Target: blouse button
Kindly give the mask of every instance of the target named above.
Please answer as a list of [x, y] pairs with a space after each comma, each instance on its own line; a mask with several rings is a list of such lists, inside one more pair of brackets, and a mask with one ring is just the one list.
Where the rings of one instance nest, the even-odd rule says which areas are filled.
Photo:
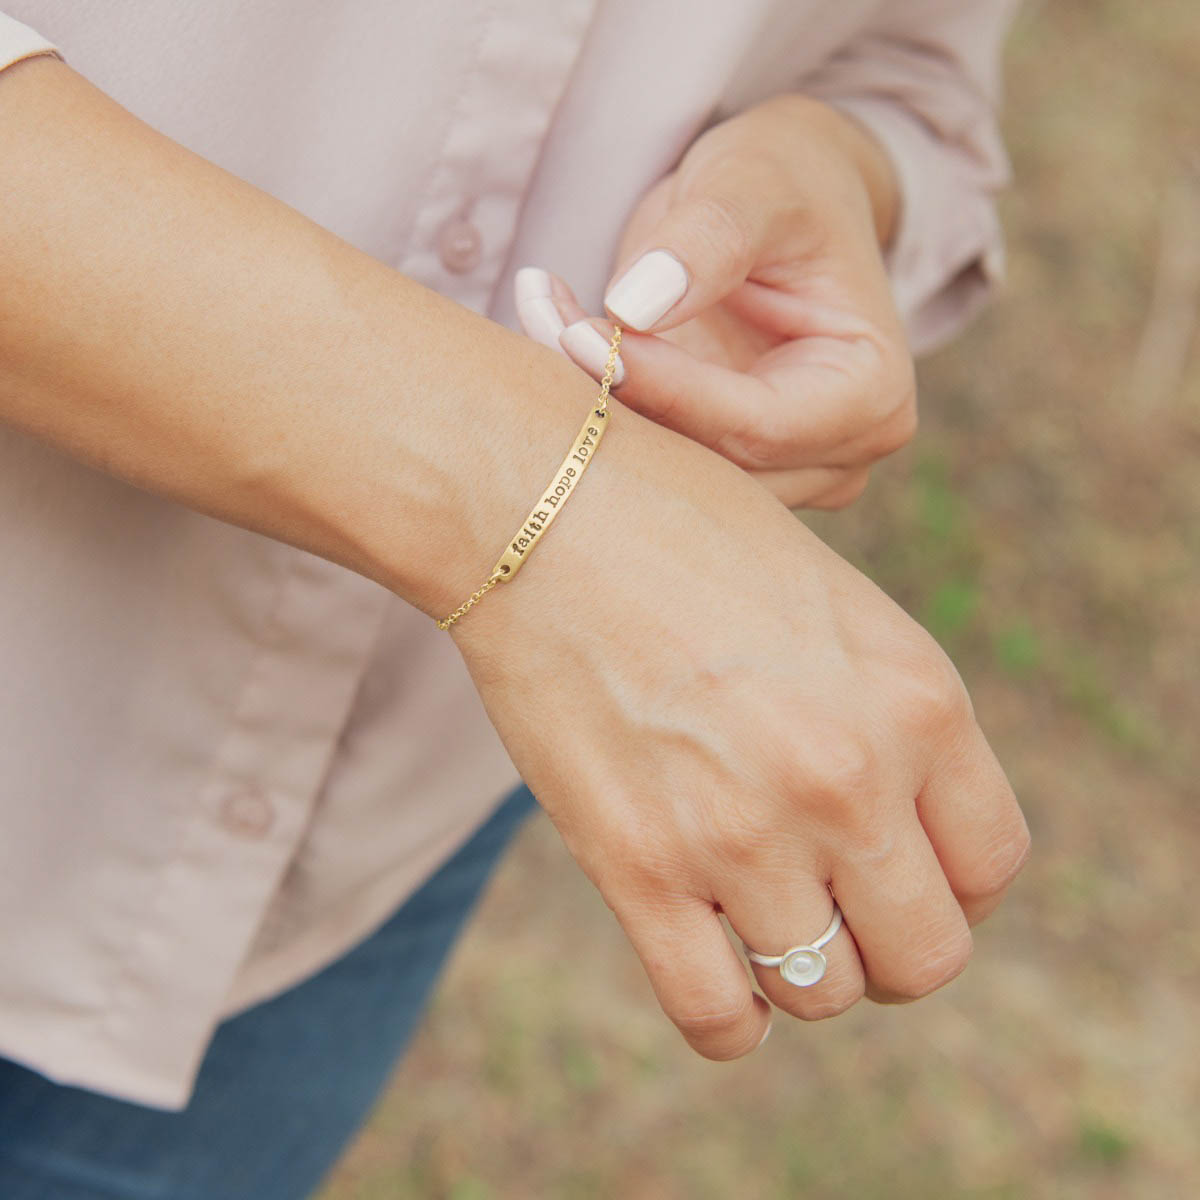
[[479, 265], [482, 255], [482, 237], [478, 228], [459, 214], [455, 214], [440, 226], [436, 239], [437, 248], [442, 264], [447, 270], [457, 274], [467, 273]]
[[260, 791], [250, 789], [228, 793], [221, 804], [220, 817], [222, 824], [230, 831], [247, 838], [262, 838], [270, 829], [274, 820], [274, 809], [272, 803]]

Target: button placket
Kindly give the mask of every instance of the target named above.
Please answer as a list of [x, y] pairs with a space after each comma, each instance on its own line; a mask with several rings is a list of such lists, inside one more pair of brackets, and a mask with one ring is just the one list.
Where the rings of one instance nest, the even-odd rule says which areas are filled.
[[163, 859], [160, 881], [92, 1038], [151, 1079], [170, 1105], [185, 1097], [212, 1023], [293, 853], [298, 849], [385, 614], [394, 597], [376, 584], [311, 555], [280, 546], [281, 572], [279, 591], [260, 634], [250, 645], [247, 667], [207, 779], [194, 805], [181, 805], [178, 833], [170, 854]]
[[[542, 0], [517, 15], [498, 8], [482, 9], [474, 59], [462, 80], [436, 168], [432, 174], [410, 236], [408, 250], [395, 264], [403, 273], [480, 312], [488, 311], [516, 232], [522, 200], [529, 185], [548, 128], [596, 8], [597, 0]], [[521, 21], [529, 24], [528, 36], [522, 36]]]

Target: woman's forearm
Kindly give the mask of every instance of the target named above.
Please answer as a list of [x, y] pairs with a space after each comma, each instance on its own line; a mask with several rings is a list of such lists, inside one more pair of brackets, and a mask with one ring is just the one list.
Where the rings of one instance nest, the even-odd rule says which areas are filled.
[[596, 387], [569, 362], [396, 273], [268, 196], [154, 132], [56, 59], [27, 60], [0, 74], [0, 158], [5, 163], [0, 204], [0, 419], [95, 466], [201, 511], [305, 548], [373, 577], [431, 614], [441, 615], [477, 586], [575, 432]]

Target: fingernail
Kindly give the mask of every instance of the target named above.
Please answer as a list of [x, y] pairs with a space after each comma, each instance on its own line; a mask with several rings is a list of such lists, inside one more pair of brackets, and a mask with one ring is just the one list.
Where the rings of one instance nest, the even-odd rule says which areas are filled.
[[769, 1021], [765, 1031], [756, 1047], [756, 1049], [761, 1047], [766, 1041], [773, 1027], [773, 1020]]
[[561, 352], [562, 348], [559, 342], [559, 334], [563, 331], [565, 324], [552, 297], [552, 282], [548, 272], [534, 267], [524, 267], [517, 271], [514, 280], [514, 298], [520, 319], [527, 334], [540, 343]]
[[562, 352], [559, 336], [566, 327], [553, 300], [547, 299], [534, 299], [522, 302], [517, 308], [524, 328], [528, 335], [540, 343], [558, 351]]
[[622, 324], [636, 330], [643, 331], [651, 327], [681, 299], [688, 289], [688, 275], [682, 264], [675, 256], [664, 250], [655, 250], [643, 255], [609, 290], [604, 299], [605, 306]]
[[[559, 343], [580, 365], [598, 380], [602, 378], [610, 351], [610, 342], [586, 320], [580, 320], [563, 329], [559, 336]], [[618, 386], [624, 381], [625, 373], [622, 361], [618, 354], [615, 366], [613, 386]]]
[[537, 267], [522, 267], [514, 274], [514, 301], [519, 305], [525, 301], [543, 298], [550, 298], [552, 294], [552, 283], [550, 273]]

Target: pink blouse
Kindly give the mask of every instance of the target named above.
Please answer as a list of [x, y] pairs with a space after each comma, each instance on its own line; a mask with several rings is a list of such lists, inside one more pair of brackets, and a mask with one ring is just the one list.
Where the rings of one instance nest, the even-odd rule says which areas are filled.
[[[58, 1080], [164, 1108], [184, 1107], [215, 1023], [322, 967], [372, 930], [468, 837], [519, 777], [487, 718], [453, 642], [423, 615], [375, 584], [318, 558], [155, 497], [88, 468], [12, 430], [0, 431], [0, 1053]], [[991, 197], [1008, 172], [995, 125], [998, 46], [1014, 0], [452, 0], [436, 3], [209, 0], [202, 4], [154, 5], [102, 0], [8, 0], [0, 22], [0, 66], [57, 48], [67, 62], [157, 129], [285, 201], [404, 274], [516, 330], [512, 276], [525, 263], [557, 270], [597, 313], [619, 233], [633, 204], [705, 127], [770, 95], [797, 89], [838, 105], [868, 124], [892, 155], [902, 184], [903, 213], [888, 262], [896, 296], [918, 352], [951, 336], [979, 306], [1002, 272], [1002, 244]]]

